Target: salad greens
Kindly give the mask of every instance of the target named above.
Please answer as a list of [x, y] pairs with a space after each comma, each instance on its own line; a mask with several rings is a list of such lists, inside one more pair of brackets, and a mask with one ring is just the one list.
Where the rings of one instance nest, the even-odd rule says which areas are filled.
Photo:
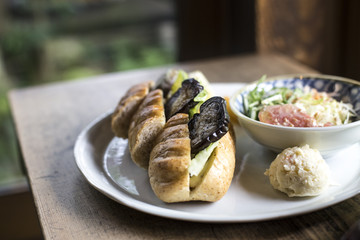
[[259, 111], [263, 109], [264, 106], [269, 105], [292, 104], [298, 98], [303, 95], [302, 90], [298, 89], [292, 90], [285, 87], [272, 88], [271, 90], [266, 92], [264, 89], [259, 89], [259, 84], [265, 81], [267, 75], [263, 75], [259, 80], [257, 84], [253, 90], [249, 92], [247, 96], [243, 98], [244, 113], [249, 117], [256, 120], [260, 120], [258, 118]]
[[318, 92], [317, 90], [306, 87], [302, 89], [297, 88], [293, 90], [285, 87], [274, 87], [268, 91], [260, 89], [259, 85], [265, 81], [266, 77], [264, 74], [258, 82], [254, 89], [249, 92], [247, 96], [243, 96], [243, 100], [244, 114], [252, 119], [259, 120], [259, 112], [265, 108], [265, 106], [274, 105], [279, 105], [292, 104], [315, 120], [316, 126], [328, 126], [346, 124], [350, 122], [352, 118], [357, 115], [353, 109], [352, 105], [337, 101], [324, 92]]

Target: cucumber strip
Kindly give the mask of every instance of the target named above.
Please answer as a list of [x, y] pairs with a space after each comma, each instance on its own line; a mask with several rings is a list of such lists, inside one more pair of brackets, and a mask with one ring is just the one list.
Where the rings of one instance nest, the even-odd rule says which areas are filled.
[[274, 95], [262, 100], [262, 102], [261, 100], [262, 104], [269, 105], [273, 103], [274, 102], [282, 102], [283, 100], [282, 94], [278, 94]]

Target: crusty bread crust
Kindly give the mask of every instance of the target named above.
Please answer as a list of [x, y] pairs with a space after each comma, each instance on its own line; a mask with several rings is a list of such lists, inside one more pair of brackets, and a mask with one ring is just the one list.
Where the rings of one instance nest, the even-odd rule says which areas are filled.
[[134, 115], [133, 116], [129, 127], [128, 136], [130, 153], [133, 161], [139, 166], [143, 168], [147, 169], [149, 164], [150, 153], [153, 148], [155, 140], [157, 136], [163, 128], [165, 124], [165, 119], [163, 99], [163, 94], [162, 90], [157, 89], [150, 92], [145, 98]]
[[232, 180], [235, 167], [235, 150], [234, 133], [230, 131], [220, 139], [218, 145], [213, 152], [207, 164], [210, 164], [203, 176], [200, 183], [193, 189], [190, 189], [190, 178], [188, 169], [191, 162], [191, 152], [190, 141], [187, 124], [188, 118], [188, 114], [177, 114], [168, 120], [163, 130], [159, 135], [150, 156], [150, 160], [148, 172], [152, 189], [158, 198], [165, 202], [180, 202], [197, 200], [214, 202], [218, 200], [224, 196], [228, 189]]
[[114, 133], [117, 137], [120, 137], [125, 139], [128, 138], [128, 131], [131, 119], [135, 113], [145, 97], [146, 97], [154, 83], [153, 81], [149, 81], [135, 85], [129, 89], [126, 93], [120, 100], [112, 115], [111, 126]]
[[208, 201], [212, 202], [217, 201], [225, 195], [229, 188], [233, 177], [235, 166], [236, 159], [235, 158], [235, 137], [233, 131], [230, 131], [220, 139], [218, 146], [214, 150], [209, 160], [208, 160], [211, 165], [207, 173], [205, 173], [199, 185], [195, 189], [191, 191], [190, 196], [190, 200], [197, 200]]
[[180, 113], [174, 116], [167, 121], [163, 130], [159, 135], [156, 141], [155, 146], [151, 152], [148, 172], [150, 180], [150, 183], [154, 192], [158, 198], [166, 202], [178, 202], [183, 201], [189, 197], [189, 174], [188, 170], [191, 160], [191, 153], [189, 133], [187, 122], [188, 122], [188, 115]]

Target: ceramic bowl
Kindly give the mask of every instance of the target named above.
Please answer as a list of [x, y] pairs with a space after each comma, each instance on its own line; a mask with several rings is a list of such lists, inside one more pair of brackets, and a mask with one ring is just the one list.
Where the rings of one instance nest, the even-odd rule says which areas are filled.
[[[241, 89], [232, 96], [230, 102], [231, 109], [237, 117], [241, 125], [249, 136], [258, 143], [275, 152], [280, 152], [286, 148], [296, 146], [300, 146], [306, 144], [313, 148], [318, 149], [323, 156], [331, 155], [340, 150], [360, 142], [360, 120], [339, 126], [321, 127], [289, 127], [267, 124], [250, 118], [244, 115], [243, 99], [249, 92], [255, 88], [258, 82], [254, 82]], [[353, 80], [340, 77], [325, 75], [304, 74], [302, 75], [288, 75], [269, 78], [265, 81], [258, 84], [260, 89], [269, 90], [275, 87], [286, 87], [291, 89], [309, 87], [317, 89], [320, 92], [327, 92], [332, 94], [337, 101], [342, 100], [343, 102], [352, 104], [358, 116], [360, 116], [360, 82]]]

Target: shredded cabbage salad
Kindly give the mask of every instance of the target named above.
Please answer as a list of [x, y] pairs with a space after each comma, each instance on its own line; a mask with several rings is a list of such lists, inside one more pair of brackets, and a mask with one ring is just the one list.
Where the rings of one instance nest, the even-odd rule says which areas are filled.
[[[263, 76], [259, 81], [255, 88], [245, 97], [243, 97], [244, 113], [249, 117], [256, 120], [260, 120], [258, 115], [262, 111], [268, 111], [266, 106], [279, 105], [293, 105], [296, 110], [308, 115], [308, 116], [314, 124], [311, 126], [316, 126], [318, 127], [340, 125], [350, 123], [356, 115], [352, 105], [348, 103], [339, 102], [324, 92], [318, 92], [317, 90], [306, 87], [302, 89], [297, 88], [293, 90], [285, 87], [275, 87], [268, 91], [259, 88], [259, 84], [265, 80], [267, 76]], [[272, 113], [269, 115], [273, 118], [279, 117], [274, 115], [279, 114], [278, 109], [276, 113]], [[276, 118], [273, 124], [281, 125]], [[294, 116], [284, 116], [290, 119]], [[290, 125], [295, 127], [295, 125]]]

